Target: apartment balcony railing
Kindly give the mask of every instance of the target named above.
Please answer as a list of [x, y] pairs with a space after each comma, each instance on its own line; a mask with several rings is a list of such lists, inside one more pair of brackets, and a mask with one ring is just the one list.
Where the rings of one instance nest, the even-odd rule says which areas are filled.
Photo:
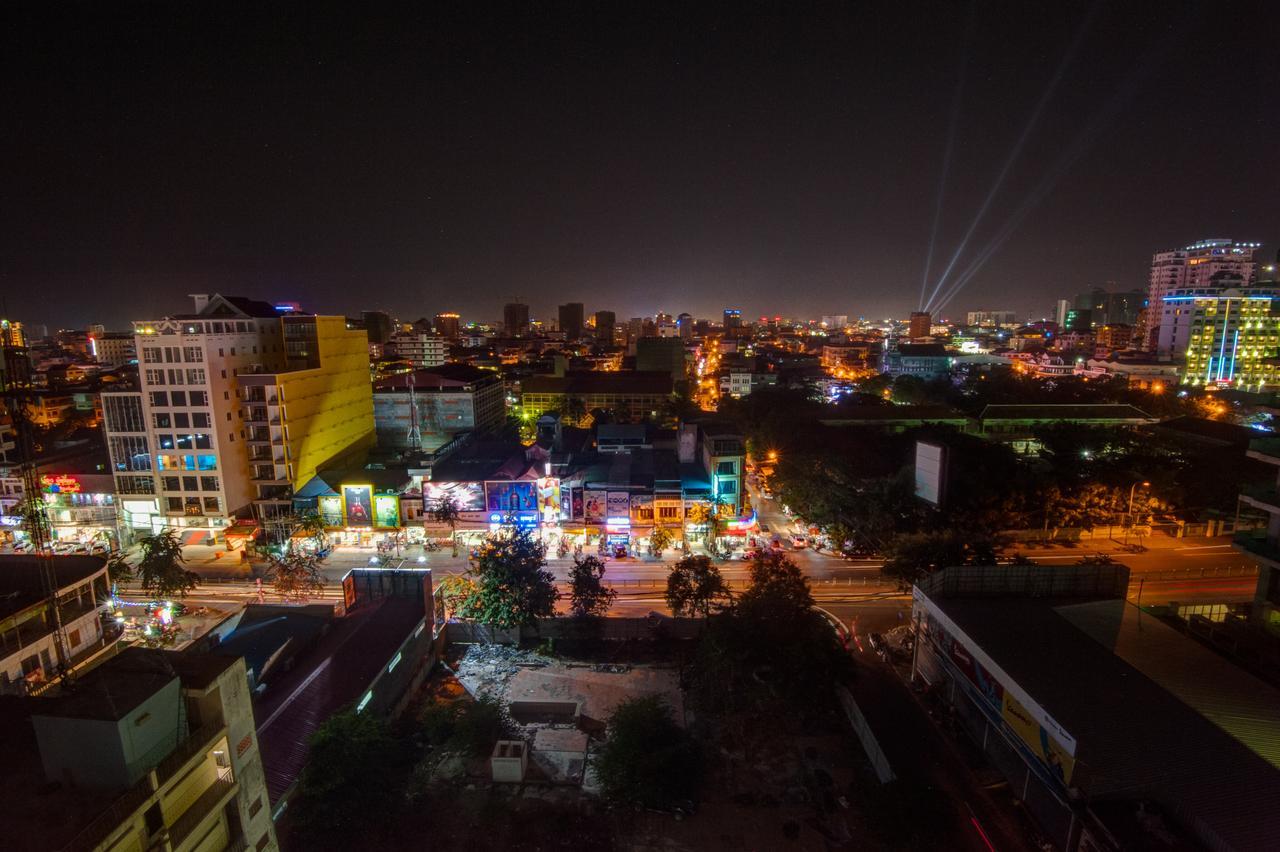
[[236, 781], [227, 768], [215, 782], [198, 797], [179, 817], [168, 830], [170, 843], [174, 849], [179, 848], [210, 815], [223, 806], [236, 790]]
[[1280, 463], [1280, 437], [1267, 437], [1250, 440], [1247, 455], [1275, 464]]
[[1237, 549], [1263, 559], [1280, 564], [1280, 540], [1268, 537], [1266, 530], [1256, 529], [1237, 532], [1233, 538], [1233, 543]]
[[1269, 513], [1280, 513], [1280, 487], [1275, 482], [1266, 484], [1246, 486], [1239, 495], [1244, 502]]

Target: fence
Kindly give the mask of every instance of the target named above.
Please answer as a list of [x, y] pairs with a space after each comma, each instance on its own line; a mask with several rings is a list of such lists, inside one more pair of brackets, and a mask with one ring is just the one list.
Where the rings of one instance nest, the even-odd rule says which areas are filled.
[[889, 762], [855, 700], [844, 686], [835, 686], [836, 695], [865, 751], [880, 782], [885, 784], [897, 779]]

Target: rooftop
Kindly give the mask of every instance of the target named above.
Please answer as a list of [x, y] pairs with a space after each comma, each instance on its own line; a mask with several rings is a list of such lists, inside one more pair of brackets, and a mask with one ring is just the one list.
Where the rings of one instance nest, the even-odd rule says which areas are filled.
[[437, 367], [421, 369], [380, 379], [375, 384], [375, 391], [393, 391], [407, 389], [411, 383], [416, 390], [427, 390], [461, 388], [475, 383], [500, 381], [498, 374], [492, 371], [478, 368], [465, 364], [446, 364]]
[[552, 376], [532, 376], [524, 380], [521, 385], [522, 393], [545, 394], [619, 394], [623, 393], [669, 395], [675, 389], [670, 372], [635, 371], [631, 372], [573, 371], [562, 377]]
[[0, 618], [19, 612], [47, 598], [44, 581], [42, 563], [46, 561], [53, 572], [55, 584], [59, 590], [79, 584], [105, 569], [106, 560], [95, 556], [52, 556], [44, 560], [34, 556], [20, 555], [0, 555]]
[[31, 705], [31, 715], [106, 721], [116, 721], [123, 718], [165, 686], [180, 676], [174, 662], [180, 655], [138, 647], [130, 647], [75, 679], [71, 687], [61, 687], [57, 694], [42, 697]]
[[998, 666], [995, 676], [1013, 681], [1077, 742], [1074, 782], [1092, 801], [1153, 799], [1171, 812], [1210, 830], [1231, 848], [1267, 848], [1280, 828], [1280, 693], [1122, 599], [1081, 602], [1059, 598], [1013, 598], [929, 597], [929, 601]]
[[1133, 406], [1125, 404], [1050, 404], [1046, 405], [987, 405], [979, 416], [982, 421], [997, 420], [1137, 420], [1154, 423], [1157, 419]]

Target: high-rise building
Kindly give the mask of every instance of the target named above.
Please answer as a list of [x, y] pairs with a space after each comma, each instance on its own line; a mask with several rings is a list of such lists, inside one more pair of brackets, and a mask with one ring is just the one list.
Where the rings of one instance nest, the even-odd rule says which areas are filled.
[[680, 313], [676, 320], [680, 337], [686, 341], [694, 336], [694, 319], [689, 313]]
[[522, 336], [528, 333], [530, 325], [529, 305], [518, 302], [504, 304], [503, 319], [503, 330], [506, 335], [514, 337]]
[[1240, 280], [1224, 274], [1216, 280], [1234, 286], [1203, 286], [1179, 288], [1166, 292], [1163, 296], [1157, 351], [1172, 357], [1183, 356], [1185, 360], [1182, 384], [1259, 391], [1274, 389], [1280, 382], [1280, 344], [1280, 314], [1272, 309], [1280, 294], [1280, 288], [1266, 284], [1250, 287], [1235, 286]]
[[930, 337], [932, 325], [931, 314], [927, 312], [918, 311], [914, 311], [910, 313], [909, 321], [908, 336], [913, 339]]
[[394, 335], [388, 340], [386, 350], [388, 355], [409, 362], [416, 369], [439, 366], [446, 362], [446, 343], [443, 337], [432, 334], [417, 332], [401, 332]]
[[566, 339], [572, 341], [581, 339], [585, 320], [583, 303], [568, 303], [559, 306], [558, 313], [559, 329], [566, 334]]
[[1146, 327], [1142, 331], [1143, 348], [1150, 349], [1158, 346], [1161, 325], [1165, 315], [1160, 302], [1166, 294], [1176, 289], [1195, 289], [1209, 286], [1213, 278], [1222, 273], [1238, 276], [1244, 286], [1254, 283], [1256, 272], [1254, 255], [1261, 244], [1237, 242], [1230, 239], [1205, 239], [1180, 249], [1158, 252], [1153, 255], [1148, 288], [1147, 301], [1150, 308]]
[[731, 331], [742, 327], [742, 323], [741, 310], [737, 309], [726, 308], [723, 312], [723, 326], [726, 337], [736, 336]]
[[[1093, 290], [1075, 295], [1073, 307], [1077, 309], [1090, 310], [1094, 325], [1120, 324], [1133, 325], [1148, 295], [1142, 290], [1117, 291], [1094, 287]], [[1110, 286], [1114, 287], [1114, 282], [1107, 282]]]
[[598, 311], [594, 314], [596, 337], [597, 341], [606, 345], [612, 345], [614, 340], [616, 321], [616, 314], [612, 311]]
[[461, 330], [460, 315], [456, 313], [449, 312], [437, 314], [434, 319], [434, 328], [436, 333], [448, 340], [454, 340], [460, 337]]
[[362, 311], [362, 318], [363, 325], [367, 334], [368, 342], [384, 346], [395, 331], [394, 323], [390, 315], [381, 311]]
[[135, 323], [140, 392], [103, 395], [107, 440], [119, 494], [155, 494], [153, 527], [178, 527], [188, 543], [221, 535], [236, 516], [268, 519], [290, 513], [293, 490], [314, 476], [317, 466], [345, 453], [373, 445], [374, 436], [367, 339], [363, 331], [347, 329], [345, 318], [280, 313], [269, 303], [217, 295], [196, 297], [196, 313]]
[[101, 365], [114, 368], [137, 362], [134, 334], [125, 332], [101, 332], [89, 337], [90, 351], [91, 357]]
[[989, 327], [1003, 327], [1017, 324], [1016, 312], [1012, 311], [993, 310], [969, 311], [966, 317], [966, 324], [970, 326]]
[[1088, 309], [1072, 308], [1067, 311], [1062, 330], [1078, 332], [1089, 332], [1093, 326], [1094, 319], [1092, 310]]
[[1060, 299], [1055, 302], [1053, 320], [1060, 330], [1066, 326], [1068, 312], [1072, 309], [1072, 304], [1071, 300], [1065, 299]]
[[6, 319], [0, 319], [0, 347], [11, 348], [21, 348], [27, 346], [23, 323]]
[[825, 329], [838, 331], [842, 330], [849, 325], [848, 315], [824, 315], [821, 319], [821, 324]]

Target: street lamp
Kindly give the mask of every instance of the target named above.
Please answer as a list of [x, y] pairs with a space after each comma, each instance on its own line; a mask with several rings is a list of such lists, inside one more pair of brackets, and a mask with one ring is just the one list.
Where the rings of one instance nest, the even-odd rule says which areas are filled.
[[1131, 487], [1128, 505], [1128, 514], [1132, 516], [1133, 512], [1133, 504], [1136, 487], [1140, 484], [1145, 488], [1150, 487], [1150, 481], [1142, 481], [1141, 483], [1135, 482]]

